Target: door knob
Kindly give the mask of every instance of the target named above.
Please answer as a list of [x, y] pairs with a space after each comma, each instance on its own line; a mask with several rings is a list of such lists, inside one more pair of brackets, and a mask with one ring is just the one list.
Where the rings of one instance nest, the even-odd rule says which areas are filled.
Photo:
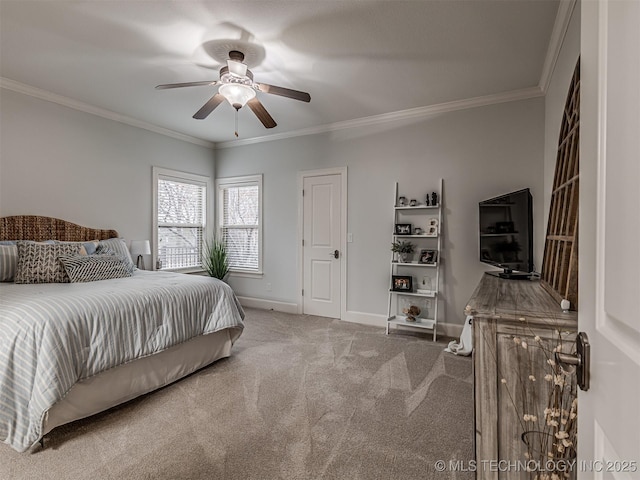
[[576, 370], [577, 380], [579, 388], [584, 391], [588, 390], [590, 386], [590, 346], [587, 334], [584, 332], [579, 332], [576, 338], [576, 354], [566, 354], [558, 352], [555, 353], [555, 359], [558, 364], [562, 366], [574, 366]]
[[336, 259], [340, 258], [339, 257], [339, 250], [335, 249], [337, 250], [334, 250], [334, 252], [330, 253], [330, 256], [332, 256]]

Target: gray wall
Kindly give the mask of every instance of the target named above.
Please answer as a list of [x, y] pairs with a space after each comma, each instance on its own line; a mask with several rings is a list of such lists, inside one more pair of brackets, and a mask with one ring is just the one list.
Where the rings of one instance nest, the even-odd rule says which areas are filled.
[[[401, 192], [420, 198], [425, 192], [434, 190], [440, 177], [444, 178], [445, 199], [442, 279], [445, 302], [445, 322], [455, 324], [463, 323], [463, 310], [483, 272], [491, 268], [478, 261], [477, 209], [480, 200], [526, 187], [531, 188], [534, 197], [535, 263], [539, 267], [542, 258], [544, 230], [543, 217], [544, 99], [539, 98], [435, 115], [428, 118], [236, 147], [219, 149], [216, 153], [216, 177], [264, 173], [264, 277], [260, 279], [232, 277], [231, 282], [238, 295], [294, 303], [297, 299], [297, 171], [338, 166], [348, 166], [348, 232], [353, 233], [353, 243], [348, 244], [347, 311], [372, 314], [375, 318], [386, 315], [391, 235], [393, 224], [394, 181], [399, 181]], [[267, 292], [266, 283], [271, 283], [272, 290]]]
[[295, 303], [297, 299], [297, 175], [298, 171], [338, 166], [348, 166], [348, 231], [353, 234], [353, 243], [348, 244], [347, 310], [378, 318], [386, 314], [392, 220], [393, 184], [398, 180], [402, 192], [417, 197], [435, 189], [440, 176], [445, 180], [444, 260], [442, 274], [445, 322], [462, 325], [464, 306], [486, 266], [477, 261], [477, 201], [528, 186], [534, 194], [536, 266], [541, 263], [545, 223], [543, 168], [545, 126], [543, 98], [507, 103], [392, 123], [213, 151], [208, 149], [0, 88], [0, 215], [37, 214], [64, 218], [83, 225], [116, 229], [127, 238], [151, 238], [151, 165], [218, 177], [264, 173], [264, 277], [260, 279], [233, 277], [231, 282], [239, 295]]
[[0, 90], [0, 215], [33, 214], [57, 217], [90, 227], [115, 229], [126, 239], [152, 239], [152, 165], [214, 177], [214, 153], [212, 149], [182, 141], [4, 89]]

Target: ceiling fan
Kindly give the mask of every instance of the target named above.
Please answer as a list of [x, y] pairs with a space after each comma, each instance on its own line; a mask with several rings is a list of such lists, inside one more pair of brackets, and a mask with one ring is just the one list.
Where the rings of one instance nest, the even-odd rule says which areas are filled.
[[218, 92], [214, 95], [194, 114], [193, 118], [201, 120], [206, 118], [212, 111], [226, 99], [236, 110], [236, 136], [238, 136], [237, 129], [237, 111], [246, 104], [266, 128], [274, 128], [277, 124], [256, 96], [257, 92], [277, 95], [305, 102], [311, 102], [309, 93], [267, 84], [254, 82], [253, 74], [243, 62], [245, 54], [236, 50], [231, 50], [227, 61], [227, 65], [222, 67], [219, 72], [220, 80], [216, 81], [205, 81], [157, 85], [155, 89], [166, 89], [197, 86], [214, 86], [219, 85]]

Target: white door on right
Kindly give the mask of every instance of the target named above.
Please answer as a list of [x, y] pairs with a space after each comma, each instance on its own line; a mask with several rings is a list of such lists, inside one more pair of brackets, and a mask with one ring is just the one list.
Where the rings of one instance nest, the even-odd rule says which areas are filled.
[[591, 345], [591, 388], [586, 392], [579, 391], [578, 478], [613, 479], [640, 479], [640, 163], [640, 0], [582, 1], [581, 50], [581, 113], [580, 232], [579, 329], [588, 333]]

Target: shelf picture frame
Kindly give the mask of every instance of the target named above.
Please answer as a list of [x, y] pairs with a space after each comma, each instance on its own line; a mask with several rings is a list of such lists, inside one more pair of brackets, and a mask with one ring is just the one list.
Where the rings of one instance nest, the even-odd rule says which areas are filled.
[[418, 262], [422, 264], [429, 264], [433, 265], [437, 263], [438, 252], [437, 250], [429, 249], [421, 249], [420, 254]]
[[395, 224], [395, 226], [394, 231], [395, 235], [411, 235], [412, 231], [412, 225], [410, 224], [406, 224], [402, 223], [404, 224]]
[[413, 292], [413, 277], [404, 275], [392, 275], [392, 291], [401, 292]]

